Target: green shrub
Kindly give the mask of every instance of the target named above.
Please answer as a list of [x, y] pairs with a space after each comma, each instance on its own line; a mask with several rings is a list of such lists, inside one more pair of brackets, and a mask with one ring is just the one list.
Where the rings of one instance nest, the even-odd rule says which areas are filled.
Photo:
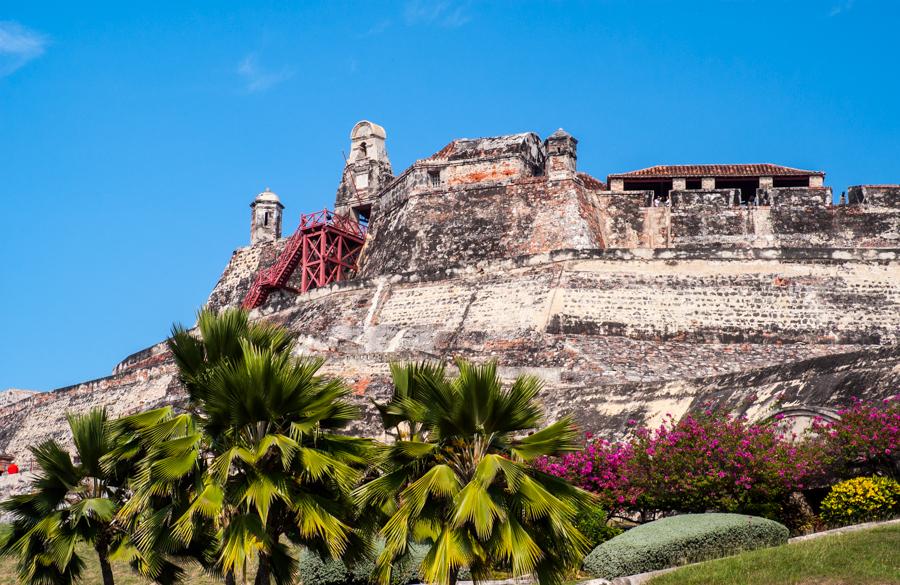
[[821, 503], [821, 518], [829, 524], [844, 525], [887, 518], [900, 514], [900, 483], [893, 479], [885, 477], [858, 477], [835, 484]]
[[617, 527], [608, 525], [608, 519], [606, 511], [603, 508], [598, 506], [587, 510], [578, 515], [576, 519], [576, 523], [578, 530], [589, 540], [591, 549], [592, 548], [622, 533], [622, 529]]
[[669, 517], [636, 527], [599, 545], [585, 558], [584, 569], [593, 576], [609, 579], [730, 555], [742, 551], [787, 543], [789, 532], [786, 527], [776, 522], [762, 518], [735, 514], [711, 513]]
[[[304, 548], [300, 555], [299, 562], [299, 571], [300, 581], [305, 585], [367, 585], [374, 571], [374, 559], [367, 559], [348, 567], [343, 561], [331, 559], [324, 560], [314, 553]], [[410, 545], [407, 557], [395, 564], [392, 574], [392, 585], [406, 585], [413, 582], [421, 581], [420, 568], [421, 562], [427, 552], [427, 547], [419, 545]], [[379, 544], [375, 547], [374, 556], [380, 553], [383, 545]]]

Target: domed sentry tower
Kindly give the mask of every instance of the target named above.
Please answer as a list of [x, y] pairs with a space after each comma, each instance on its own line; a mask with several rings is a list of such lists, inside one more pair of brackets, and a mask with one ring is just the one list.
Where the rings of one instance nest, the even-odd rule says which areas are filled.
[[263, 242], [279, 240], [282, 234], [282, 213], [284, 206], [280, 201], [279, 197], [267, 187], [263, 192], [259, 193], [251, 204], [251, 245]]

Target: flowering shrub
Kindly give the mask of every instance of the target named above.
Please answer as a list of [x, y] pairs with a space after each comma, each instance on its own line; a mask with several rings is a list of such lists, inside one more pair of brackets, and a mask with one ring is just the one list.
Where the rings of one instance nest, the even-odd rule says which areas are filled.
[[835, 484], [822, 502], [821, 513], [822, 519], [831, 524], [845, 525], [866, 521], [888, 518], [900, 513], [900, 483], [893, 479], [884, 477], [859, 477]]
[[635, 503], [640, 492], [631, 487], [627, 479], [627, 466], [634, 454], [629, 443], [616, 444], [602, 439], [596, 439], [588, 432], [584, 448], [580, 451], [567, 454], [560, 458], [538, 460], [535, 465], [538, 469], [556, 476], [565, 478], [575, 485], [598, 495], [601, 506], [608, 510], [620, 510], [627, 505]]
[[808, 444], [799, 444], [779, 424], [753, 424], [721, 412], [706, 411], [698, 415], [689, 415], [677, 422], [670, 416], [657, 430], [638, 429], [630, 442], [615, 444], [589, 437], [584, 449], [557, 460], [539, 462], [538, 466], [546, 472], [566, 478], [584, 488], [599, 494], [604, 505], [610, 509], [640, 511], [646, 518], [660, 512], [703, 512], [712, 511], [754, 513], [775, 517], [792, 491], [801, 490], [824, 473], [821, 455]]
[[816, 458], [808, 455], [778, 424], [753, 424], [725, 413], [708, 411], [696, 416], [689, 415], [677, 422], [671, 417], [656, 430], [639, 429], [632, 444], [633, 455], [628, 466], [629, 482], [640, 494], [637, 501], [639, 508], [665, 511], [698, 512], [713, 511], [755, 513], [770, 516], [778, 512], [782, 503], [792, 491], [801, 490], [814, 478], [822, 475], [823, 471]]
[[861, 473], [884, 474], [900, 479], [900, 395], [877, 403], [866, 403], [856, 399], [851, 406], [838, 412], [840, 419], [832, 422], [814, 421], [812, 430], [824, 438], [828, 456], [833, 463], [836, 472], [845, 477]]

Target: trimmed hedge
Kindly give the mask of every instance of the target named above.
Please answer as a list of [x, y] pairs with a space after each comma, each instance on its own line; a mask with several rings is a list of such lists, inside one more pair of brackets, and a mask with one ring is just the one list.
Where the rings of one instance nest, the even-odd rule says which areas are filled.
[[786, 544], [790, 532], [782, 524], [762, 518], [737, 514], [709, 513], [673, 516], [638, 526], [597, 546], [584, 560], [584, 570], [596, 577], [610, 579], [726, 556], [746, 550]]
[[[340, 560], [330, 559], [324, 560], [307, 549], [303, 549], [299, 558], [299, 577], [303, 585], [365, 585], [369, 583], [374, 570], [374, 558], [381, 552], [383, 545], [377, 544], [372, 559], [366, 559], [350, 567]], [[405, 559], [395, 565], [392, 574], [392, 585], [406, 585], [410, 583], [421, 581], [420, 570], [421, 562], [428, 550], [425, 546], [412, 544], [409, 548], [409, 552]]]

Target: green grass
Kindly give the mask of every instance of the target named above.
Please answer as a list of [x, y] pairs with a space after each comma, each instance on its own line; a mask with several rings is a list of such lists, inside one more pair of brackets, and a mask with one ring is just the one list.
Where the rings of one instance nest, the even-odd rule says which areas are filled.
[[900, 526], [895, 525], [886, 527], [826, 537], [808, 541], [744, 553], [736, 556], [682, 568], [650, 580], [651, 585], [703, 585], [707, 584], [726, 585], [730, 584], [789, 585], [877, 585], [900, 584]]
[[[85, 561], [86, 567], [82, 574], [81, 585], [98, 585], [102, 583], [99, 565], [95, 554], [90, 548], [78, 546], [78, 552]], [[116, 585], [146, 585], [150, 582], [133, 573], [127, 563], [119, 563], [113, 562], [113, 571]], [[183, 567], [187, 571], [187, 576], [183, 582], [187, 585], [222, 585], [224, 581], [207, 575], [195, 565], [184, 563]], [[10, 557], [0, 557], [0, 585], [18, 585], [15, 570], [15, 559]], [[248, 583], [252, 583], [254, 572], [248, 575]], [[240, 578], [237, 583], [241, 583]]]

